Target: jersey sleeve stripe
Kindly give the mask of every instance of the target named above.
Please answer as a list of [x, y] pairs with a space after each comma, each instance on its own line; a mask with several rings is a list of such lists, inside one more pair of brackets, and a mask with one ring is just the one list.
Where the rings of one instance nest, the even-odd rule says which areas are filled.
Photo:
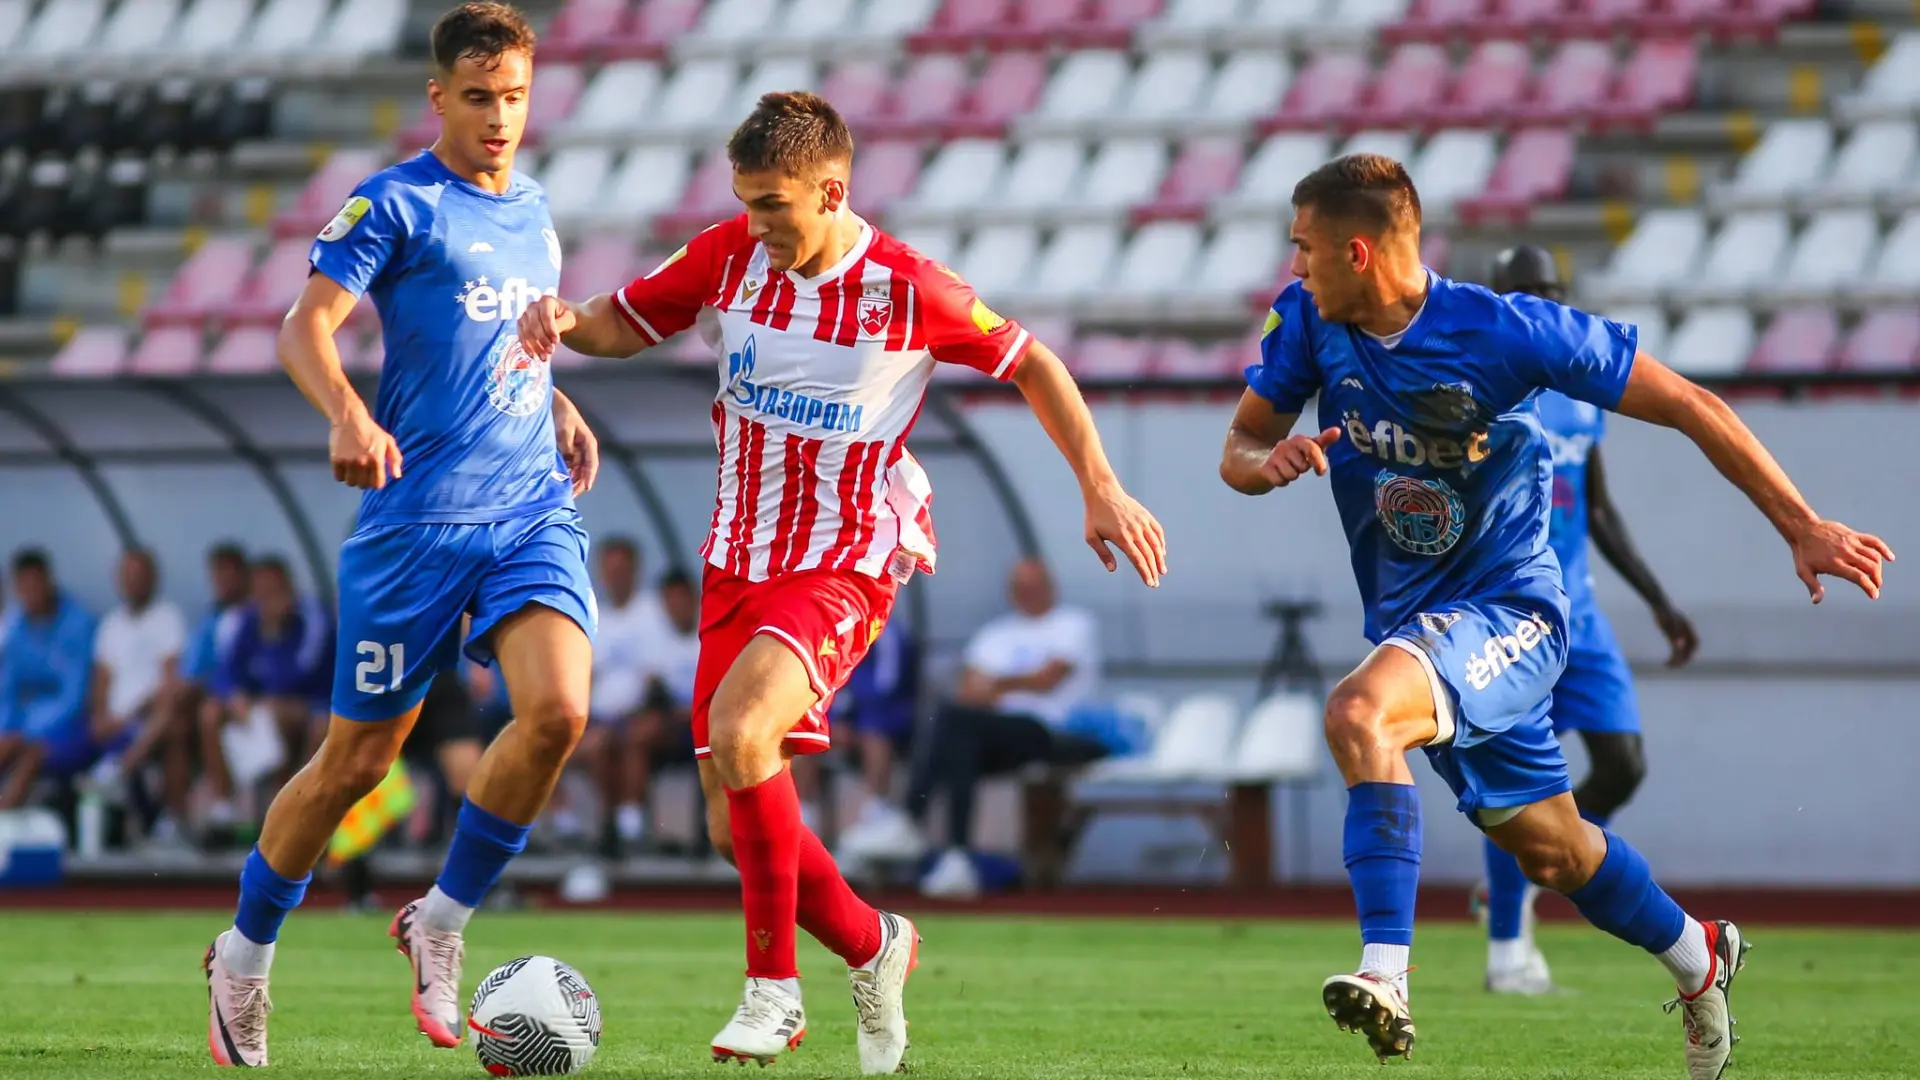
[[615, 290], [614, 295], [619, 309], [631, 326], [648, 337], [653, 344], [661, 344], [665, 339], [631, 304], [624, 289]]
[[1015, 337], [996, 367], [992, 374], [995, 379], [1005, 379], [1009, 374], [1010, 370], [1021, 357], [1032, 339], [1030, 333], [1023, 327]]

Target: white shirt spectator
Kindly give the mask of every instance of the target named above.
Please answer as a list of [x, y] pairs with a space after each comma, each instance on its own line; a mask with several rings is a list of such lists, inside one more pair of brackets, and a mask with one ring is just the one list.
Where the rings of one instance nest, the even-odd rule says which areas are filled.
[[698, 630], [682, 634], [664, 615], [645, 644], [644, 667], [646, 681], [657, 678], [674, 704], [682, 708], [690, 708], [693, 698], [695, 677], [699, 653]]
[[1100, 661], [1097, 625], [1089, 612], [1066, 606], [1054, 606], [1041, 616], [1031, 616], [1017, 611], [1002, 615], [984, 625], [971, 640], [963, 657], [966, 665], [993, 679], [1033, 675], [1056, 659], [1071, 665], [1070, 673], [1047, 693], [1012, 691], [1002, 696], [994, 707], [1004, 713], [1029, 715], [1051, 726], [1059, 726], [1074, 709], [1091, 700], [1097, 691]]
[[617, 720], [635, 713], [644, 701], [649, 664], [647, 654], [651, 644], [670, 633], [670, 627], [656, 595], [647, 590], [638, 590], [623, 605], [613, 606], [596, 596], [599, 613], [595, 641], [590, 711], [594, 720]]
[[115, 608], [102, 620], [95, 641], [94, 661], [109, 672], [106, 709], [117, 720], [126, 721], [162, 687], [167, 662], [179, 660], [186, 646], [186, 623], [178, 607], [166, 600], [155, 600], [136, 613], [123, 604]]

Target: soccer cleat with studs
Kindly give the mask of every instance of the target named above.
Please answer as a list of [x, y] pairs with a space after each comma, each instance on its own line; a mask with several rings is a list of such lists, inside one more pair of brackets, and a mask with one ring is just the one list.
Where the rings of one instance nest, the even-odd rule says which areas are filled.
[[903, 999], [906, 981], [918, 964], [919, 933], [912, 923], [899, 915], [881, 912], [882, 944], [876, 956], [866, 965], [849, 968], [849, 980], [857, 1017], [857, 1042], [861, 1070], [864, 1075], [887, 1075], [907, 1070], [903, 1059], [910, 1046]]
[[1744, 967], [1746, 955], [1752, 947], [1733, 923], [1722, 920], [1705, 924], [1712, 963], [1705, 986], [1693, 996], [1681, 994], [1664, 1004], [1665, 1012], [1681, 1011], [1686, 1038], [1686, 1059], [1690, 1080], [1719, 1080], [1730, 1061], [1733, 1048], [1741, 1039], [1733, 1030], [1738, 1022], [1730, 1014], [1730, 985]]
[[1334, 975], [1323, 983], [1323, 1002], [1329, 1015], [1342, 1030], [1364, 1035], [1382, 1066], [1395, 1056], [1410, 1059], [1415, 1036], [1415, 1029], [1405, 994], [1391, 977], [1373, 972]]
[[784, 988], [779, 980], [749, 977], [741, 1003], [730, 1021], [713, 1039], [711, 1045], [712, 1058], [717, 1063], [736, 1062], [743, 1066], [750, 1060], [764, 1067], [773, 1063], [782, 1052], [798, 1049], [807, 1034], [804, 1010], [798, 996]]

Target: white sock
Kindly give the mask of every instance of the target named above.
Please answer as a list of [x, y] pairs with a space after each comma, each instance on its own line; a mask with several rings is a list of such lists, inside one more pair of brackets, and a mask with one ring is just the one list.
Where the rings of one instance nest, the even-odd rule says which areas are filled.
[[801, 1001], [801, 995], [800, 980], [796, 977], [781, 979], [761, 979], [762, 982], [770, 984], [779, 988], [797, 1002]]
[[429, 928], [443, 932], [462, 933], [475, 910], [456, 901], [435, 885], [430, 890], [419, 909], [421, 919]]
[[275, 943], [262, 944], [251, 941], [237, 927], [221, 937], [220, 957], [224, 965], [237, 976], [245, 978], [263, 978], [268, 975], [275, 950]]
[[1517, 970], [1525, 966], [1530, 956], [1531, 942], [1523, 936], [1507, 940], [1489, 939], [1488, 962], [1488, 970], [1492, 972], [1504, 972]]
[[1704, 989], [1712, 968], [1713, 956], [1708, 944], [1704, 926], [1689, 916], [1679, 939], [1657, 957], [1673, 976], [1677, 987], [1690, 996]]
[[1404, 993], [1407, 988], [1407, 974], [1410, 964], [1410, 946], [1402, 945], [1368, 943], [1363, 945], [1363, 953], [1359, 971], [1389, 978]]

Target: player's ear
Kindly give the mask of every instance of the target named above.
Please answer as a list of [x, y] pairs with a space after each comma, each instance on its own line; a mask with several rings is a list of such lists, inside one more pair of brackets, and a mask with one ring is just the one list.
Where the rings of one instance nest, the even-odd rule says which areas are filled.
[[824, 210], [830, 213], [836, 213], [846, 204], [848, 192], [846, 180], [836, 176], [830, 176], [821, 183]]
[[437, 78], [430, 78], [427, 90], [428, 98], [433, 112], [437, 115], [444, 115], [444, 89]]
[[1353, 237], [1347, 241], [1347, 253], [1351, 267], [1356, 274], [1365, 273], [1372, 261], [1374, 253], [1372, 242], [1363, 237]]

